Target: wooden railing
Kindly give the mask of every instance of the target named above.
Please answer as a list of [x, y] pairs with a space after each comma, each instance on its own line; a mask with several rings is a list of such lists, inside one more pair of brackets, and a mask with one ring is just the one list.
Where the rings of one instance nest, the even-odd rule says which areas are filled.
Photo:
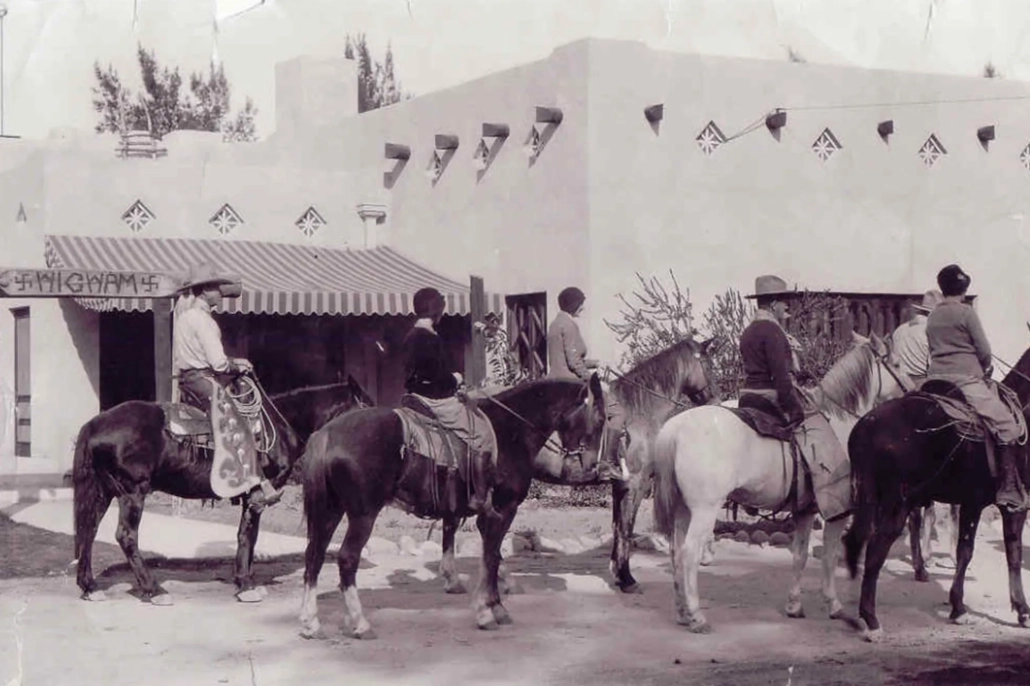
[[122, 134], [120, 144], [116, 149], [116, 154], [123, 158], [147, 158], [152, 159], [167, 155], [167, 148], [158, 147], [158, 142], [149, 131], [131, 131]]

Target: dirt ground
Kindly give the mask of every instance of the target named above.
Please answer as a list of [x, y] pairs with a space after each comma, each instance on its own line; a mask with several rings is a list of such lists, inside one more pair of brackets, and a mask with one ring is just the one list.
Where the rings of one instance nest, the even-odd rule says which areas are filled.
[[[609, 587], [606, 548], [572, 555], [521, 553], [505, 561], [524, 592], [505, 599], [516, 624], [489, 633], [475, 629], [467, 596], [445, 595], [435, 574], [438, 558], [379, 554], [364, 562], [358, 578], [364, 612], [379, 634], [376, 641], [355, 641], [336, 633], [344, 614], [334, 563], [327, 564], [320, 578], [320, 617], [331, 638], [309, 642], [298, 637], [302, 563], [298, 558], [258, 564], [258, 573], [270, 592], [263, 604], [240, 604], [232, 596], [229, 561], [211, 565], [167, 560], [156, 572], [176, 601], [170, 608], [143, 604], [130, 593], [132, 577], [123, 565], [112, 567], [100, 579], [110, 598], [102, 604], [78, 601], [72, 568], [43, 577], [0, 581], [0, 685], [219, 684], [560, 684], [567, 686], [702, 684], [797, 686], [843, 684], [1025, 684], [1030, 682], [1030, 634], [1015, 626], [1008, 604], [1000, 531], [994, 522], [983, 524], [965, 594], [974, 624], [959, 627], [946, 622], [948, 570], [932, 570], [932, 583], [916, 583], [901, 542], [880, 579], [879, 612], [890, 639], [882, 645], [865, 644], [850, 623], [826, 619], [819, 601], [818, 561], [811, 559], [804, 583], [808, 619], [789, 620], [782, 611], [790, 573], [789, 551], [723, 540], [718, 543], [716, 563], [700, 572], [702, 601], [715, 633], [692, 636], [675, 623], [668, 555], [639, 550], [632, 561], [644, 593], [624, 596]], [[527, 526], [556, 537], [591, 534], [590, 527], [607, 527], [604, 512], [529, 508], [522, 515]], [[851, 612], [857, 604], [858, 585], [838, 570], [841, 600]], [[458, 571], [478, 579], [478, 560], [461, 556]], [[412, 532], [386, 518], [377, 535]], [[396, 513], [411, 526], [424, 525]]]

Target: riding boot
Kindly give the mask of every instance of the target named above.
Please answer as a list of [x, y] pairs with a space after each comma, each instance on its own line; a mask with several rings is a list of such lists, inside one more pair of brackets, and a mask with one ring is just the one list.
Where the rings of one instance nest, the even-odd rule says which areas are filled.
[[597, 472], [598, 480], [604, 482], [621, 481], [625, 480], [619, 460], [619, 456], [625, 454], [625, 449], [628, 444], [628, 432], [622, 430], [616, 440], [615, 450], [608, 450], [598, 456]]
[[469, 499], [469, 508], [478, 514], [483, 514], [489, 517], [500, 519], [501, 515], [494, 509], [492, 501], [492, 491], [490, 484], [492, 469], [492, 453], [472, 450], [470, 460], [470, 468], [473, 491]]
[[995, 501], [997, 506], [1014, 512], [1022, 511], [1027, 509], [1027, 505], [1025, 493], [1021, 486], [1017, 462], [1019, 446], [1013, 445], [999, 445], [998, 454], [1001, 472], [1001, 482], [998, 488]]

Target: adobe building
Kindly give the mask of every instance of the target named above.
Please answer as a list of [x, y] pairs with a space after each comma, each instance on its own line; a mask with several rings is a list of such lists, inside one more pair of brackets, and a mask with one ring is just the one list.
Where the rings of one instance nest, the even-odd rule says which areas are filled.
[[[119, 159], [114, 137], [0, 143], [0, 229], [14, 252], [3, 266], [47, 266], [48, 255], [69, 267], [146, 265], [155, 241], [178, 256], [221, 247], [254, 268], [244, 274], [244, 297], [225, 306], [245, 308], [248, 325], [223, 324], [231, 344], [258, 349], [293, 333], [303, 304], [329, 298], [340, 277], [327, 276], [304, 251], [336, 251], [353, 256], [392, 255], [372, 271], [395, 275], [399, 263], [418, 265], [451, 289], [455, 314], [467, 313], [468, 275], [483, 277], [493, 310], [504, 308], [523, 362], [540, 374], [546, 357], [542, 331], [557, 310], [557, 293], [573, 283], [589, 295], [583, 325], [591, 357], [616, 363], [620, 348], [603, 321], [619, 316], [619, 296], [635, 289], [636, 275], [663, 275], [671, 268], [689, 292], [698, 318], [714, 297], [732, 287], [749, 294], [756, 275], [774, 273], [803, 288], [853, 293], [877, 304], [855, 314], [867, 330], [889, 331], [903, 315], [904, 304], [932, 287], [939, 267], [957, 261], [972, 275], [978, 310], [998, 355], [1013, 363], [1027, 346], [1027, 189], [1030, 185], [1030, 88], [1020, 82], [661, 52], [633, 42], [587, 39], [559, 47], [547, 58], [358, 116], [353, 64], [343, 60], [295, 60], [277, 67], [277, 131], [259, 144], [225, 144], [181, 131], [158, 143], [168, 154], [154, 159]], [[113, 354], [129, 313], [114, 314], [105, 334], [104, 315], [74, 300], [2, 301], [0, 311], [0, 380], [14, 384], [16, 321], [31, 309], [31, 451], [36, 464], [66, 469], [77, 427], [104, 404], [102, 375], [121, 363]], [[383, 403], [397, 394], [396, 362], [384, 352], [404, 327], [332, 330], [334, 319], [316, 316], [306, 339], [314, 352], [257, 360], [262, 378], [289, 364], [288, 380], [316, 380], [345, 369], [370, 386], [368, 359], [386, 354], [373, 375]], [[375, 319], [388, 310], [366, 284], [361, 300], [375, 305], [344, 320]], [[276, 246], [275, 258], [250, 248], [249, 241]], [[456, 342], [469, 322], [455, 319]], [[248, 294], [248, 278], [262, 294]], [[280, 323], [257, 325], [260, 316]]]

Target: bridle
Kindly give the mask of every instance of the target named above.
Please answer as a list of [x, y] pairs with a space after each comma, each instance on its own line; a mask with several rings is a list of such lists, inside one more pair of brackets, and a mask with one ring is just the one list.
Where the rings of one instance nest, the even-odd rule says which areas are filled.
[[[881, 354], [870, 345], [867, 343], [876, 363], [877, 373], [877, 389], [874, 397], [880, 397], [883, 389], [883, 370], [886, 369], [888, 373], [903, 390], [907, 391], [914, 390], [915, 387], [908, 375], [904, 374], [904, 380], [894, 369], [890, 360], [890, 351]], [[860, 419], [861, 416], [844, 406], [832, 396], [824, 391], [822, 395], [832, 403], [843, 411], [856, 419]]]
[[[558, 453], [563, 457], [573, 457], [580, 458], [586, 450], [585, 446], [581, 444], [577, 449], [569, 449], [559, 442], [555, 442], [551, 437], [552, 432], [548, 432], [540, 428], [504, 403], [492, 396], [488, 395], [485, 398], [496, 405], [528, 427], [545, 437], [544, 446]], [[602, 422], [602, 432], [601, 445], [603, 446], [606, 434], [607, 417]]]

